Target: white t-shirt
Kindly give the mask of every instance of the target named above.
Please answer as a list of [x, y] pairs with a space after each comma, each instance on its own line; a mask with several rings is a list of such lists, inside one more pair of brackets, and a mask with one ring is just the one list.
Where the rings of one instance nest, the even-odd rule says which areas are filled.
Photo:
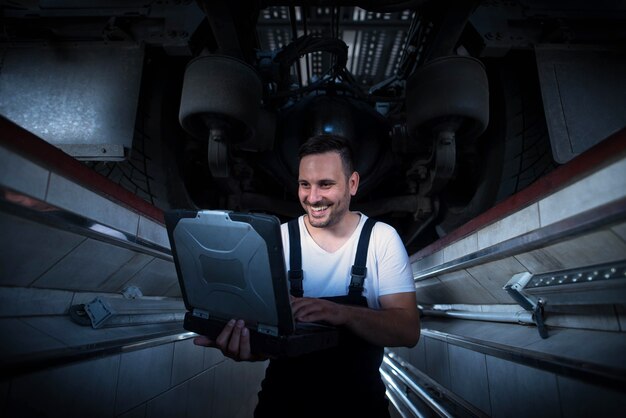
[[[304, 223], [304, 216], [299, 217], [300, 236], [302, 256], [303, 282], [304, 297], [315, 297], [344, 296], [348, 294], [351, 277], [350, 272], [355, 259], [358, 240], [367, 217], [361, 213], [360, 221], [352, 236], [337, 251], [330, 253], [320, 247], [309, 234]], [[390, 294], [415, 291], [413, 276], [407, 253], [402, 242], [395, 229], [389, 225], [378, 221], [373, 228], [369, 244], [367, 258], [367, 273], [364, 283], [363, 295], [367, 299], [369, 307], [376, 309], [381, 308], [377, 297]], [[289, 255], [290, 251], [288, 226], [285, 222], [281, 227], [286, 267], [289, 271]]]

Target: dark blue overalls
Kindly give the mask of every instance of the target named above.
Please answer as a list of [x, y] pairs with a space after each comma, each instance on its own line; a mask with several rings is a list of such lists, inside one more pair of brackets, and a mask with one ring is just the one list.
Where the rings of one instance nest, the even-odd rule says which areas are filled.
[[[373, 345], [346, 329], [341, 329], [338, 347], [295, 357], [272, 359], [267, 369], [254, 418], [277, 417], [314, 417], [318, 418], [333, 417], [389, 417], [388, 402], [385, 396], [385, 387], [381, 379], [379, 371], [383, 356], [383, 347]], [[367, 250], [371, 231], [376, 221], [368, 217], [360, 235], [348, 295], [322, 298], [333, 302], [367, 307], [367, 300], [362, 294], [366, 268]], [[289, 277], [291, 295], [298, 297], [303, 297], [301, 252], [299, 227], [296, 219], [288, 223], [290, 242], [290, 264]]]

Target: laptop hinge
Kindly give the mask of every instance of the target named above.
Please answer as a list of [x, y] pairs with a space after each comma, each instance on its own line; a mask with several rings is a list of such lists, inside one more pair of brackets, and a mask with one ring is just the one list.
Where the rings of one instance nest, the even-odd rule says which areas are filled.
[[257, 328], [257, 332], [264, 334], [275, 336], [278, 336], [278, 328], [275, 326], [266, 325], [262, 324], [258, 324]]
[[209, 312], [205, 311], [200, 309], [194, 308], [192, 312], [192, 314], [193, 316], [205, 319], [209, 319]]

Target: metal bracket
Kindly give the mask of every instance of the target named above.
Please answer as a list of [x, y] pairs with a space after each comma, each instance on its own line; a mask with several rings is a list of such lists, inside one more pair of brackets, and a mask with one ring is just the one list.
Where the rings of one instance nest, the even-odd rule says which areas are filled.
[[131, 285], [123, 290], [122, 295], [123, 295], [125, 299], [135, 299], [143, 297], [143, 293], [141, 291], [137, 286]]
[[275, 336], [278, 336], [278, 328], [275, 326], [266, 325], [262, 324], [258, 324], [257, 329], [258, 332], [264, 334]]
[[544, 299], [530, 295], [523, 291], [524, 287], [526, 286], [533, 276], [530, 272], [525, 272], [514, 275], [503, 288], [521, 307], [528, 311], [533, 312], [533, 318], [538, 330], [540, 336], [545, 339], [548, 335], [544, 319], [544, 307], [547, 303]]
[[537, 303], [533, 312], [533, 318], [537, 326], [538, 331], [540, 336], [544, 339], [548, 338], [548, 333], [544, 321], [544, 307], [546, 302], [542, 298], [538, 298]]
[[192, 312], [192, 315], [199, 318], [205, 319], [209, 319], [209, 312], [205, 311], [200, 309], [194, 308]]
[[221, 178], [228, 178], [229, 174], [228, 155], [228, 147], [226, 141], [224, 129], [215, 128], [211, 128], [208, 143], [208, 160], [211, 173], [214, 177]]
[[420, 184], [419, 193], [423, 196], [432, 196], [443, 189], [454, 175], [456, 160], [456, 142], [454, 133], [451, 131], [443, 131], [439, 133], [435, 146], [435, 167], [429, 171], [428, 179]]
[[93, 301], [89, 303], [84, 305], [84, 310], [90, 318], [92, 327], [95, 329], [101, 328], [109, 318], [115, 314], [115, 312], [112, 308], [110, 304], [104, 299], [100, 297], [96, 297]]

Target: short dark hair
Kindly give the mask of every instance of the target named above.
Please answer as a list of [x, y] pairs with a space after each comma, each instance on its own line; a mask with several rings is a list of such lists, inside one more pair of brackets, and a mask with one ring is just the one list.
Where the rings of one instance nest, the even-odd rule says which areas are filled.
[[323, 134], [319, 135], [316, 135], [310, 138], [299, 147], [299, 160], [302, 160], [305, 156], [333, 152], [338, 153], [342, 161], [342, 164], [347, 177], [349, 177], [354, 171], [352, 152], [349, 142], [344, 138], [339, 136], [327, 134]]

